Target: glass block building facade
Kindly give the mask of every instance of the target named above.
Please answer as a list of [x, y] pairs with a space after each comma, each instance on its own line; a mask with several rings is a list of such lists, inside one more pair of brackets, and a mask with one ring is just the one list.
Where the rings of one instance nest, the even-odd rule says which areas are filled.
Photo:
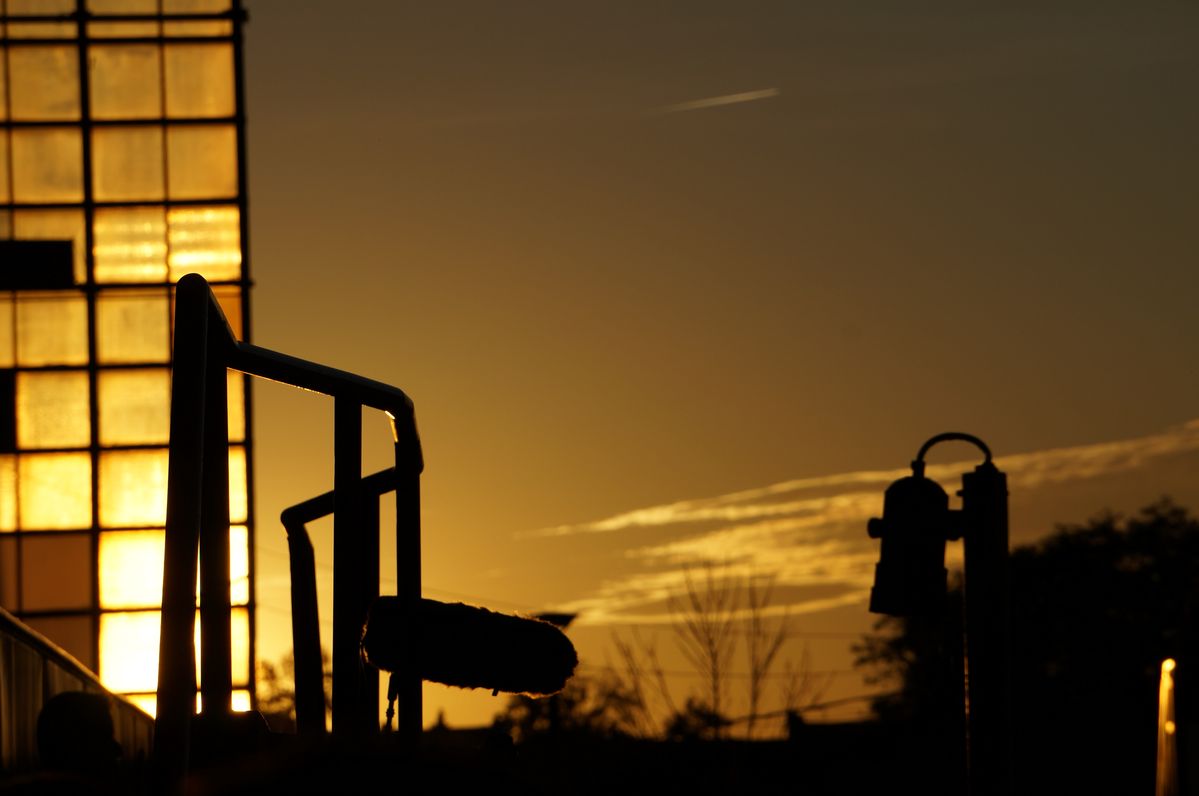
[[[106, 686], [153, 710], [156, 686], [167, 470], [173, 284], [185, 273], [199, 272], [211, 282], [236, 334], [245, 340], [249, 322], [240, 34], [243, 15], [237, 0], [0, 0], [0, 605], [61, 646], [98, 674]], [[253, 690], [252, 510], [248, 395], [241, 375], [230, 373], [231, 571], [235, 704], [248, 707]]]

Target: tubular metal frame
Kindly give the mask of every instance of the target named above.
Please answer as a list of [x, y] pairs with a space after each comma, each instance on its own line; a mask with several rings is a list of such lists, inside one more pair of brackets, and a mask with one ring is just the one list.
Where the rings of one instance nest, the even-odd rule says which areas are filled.
[[[390, 418], [395, 450], [397, 596], [417, 604], [421, 598], [419, 481], [423, 460], [412, 402], [402, 390], [376, 381], [236, 340], [206, 280], [194, 273], [181, 278], [177, 287], [162, 616], [154, 755], [160, 784], [172, 790], [187, 772], [196, 675], [193, 640], [196, 605], [196, 552], [200, 551], [201, 693], [205, 713], [231, 713], [228, 465], [226, 371], [230, 369], [334, 397], [334, 570], [333, 733], [364, 734], [378, 731], [378, 703], [370, 695], [359, 660], [359, 643], [372, 597], [378, 594], [378, 518], [363, 517], [364, 489], [361, 473], [361, 407], [383, 410]], [[421, 732], [421, 682], [415, 666], [408, 666], [399, 684], [400, 730], [415, 737]]]

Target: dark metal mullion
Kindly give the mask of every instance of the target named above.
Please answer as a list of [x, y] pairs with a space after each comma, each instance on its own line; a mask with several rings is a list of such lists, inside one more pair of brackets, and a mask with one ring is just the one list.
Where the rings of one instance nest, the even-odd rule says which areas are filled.
[[[249, 244], [247, 151], [245, 107], [245, 76], [242, 22], [247, 18], [240, 0], [232, 0], [230, 12], [233, 18], [232, 46], [234, 63], [234, 117], [236, 144], [236, 155], [241, 263], [240, 274], [242, 285], [240, 292], [242, 340], [252, 342], [251, 311], [249, 295], [250, 248]], [[249, 583], [255, 583], [257, 566], [255, 544], [257, 534], [255, 496], [253, 426], [253, 380], [239, 373], [243, 386], [243, 414], [245, 429], [243, 437], [246, 465], [248, 571]], [[250, 591], [248, 607], [251, 708], [257, 709], [256, 668], [254, 662], [257, 658], [257, 614], [254, 590]]]
[[[91, 500], [91, 532], [92, 602], [90, 608], [92, 636], [92, 652], [98, 669], [100, 659], [100, 579], [99, 558], [100, 534], [100, 465], [98, 385], [96, 329], [96, 294], [89, 289], [86, 293], [88, 344], [89, 437]], [[85, 286], [94, 286], [94, 193], [92, 167], [92, 148], [90, 118], [90, 80], [88, 61], [86, 26], [81, 16], [77, 23], [77, 65], [79, 77], [80, 128], [83, 183], [83, 193]], [[77, 8], [80, 13], [85, 9], [85, 0], [77, 0]]]
[[[236, 206], [237, 197], [218, 197], [191, 199], [137, 200], [101, 200], [92, 202], [95, 208], [132, 208], [152, 206], [179, 207]], [[16, 210], [38, 210], [79, 209], [80, 202], [4, 202], [0, 204], [0, 209]], [[120, 286], [131, 285], [136, 283], [104, 283]], [[220, 280], [213, 280], [213, 284], [221, 284]], [[57, 125], [73, 127], [75, 125]], [[154, 283], [159, 287], [163, 283]]]
[[16, 15], [0, 14], [0, 22], [33, 23], [50, 23], [65, 24], [73, 21], [84, 22], [106, 22], [201, 21], [237, 21], [245, 17], [235, 16], [235, 11], [232, 7], [229, 11], [180, 13], [178, 14], [161, 12], [153, 14], [97, 14], [84, 9], [69, 14], [55, 15]]
[[[161, 125], [165, 119], [174, 124], [202, 126], [228, 125], [237, 124], [237, 115], [213, 117], [164, 117], [143, 117], [123, 119], [94, 119], [89, 122], [94, 127], [143, 127]], [[78, 120], [70, 119], [48, 120], [31, 120], [8, 120], [8, 126], [14, 128], [47, 128], [73, 126]], [[90, 44], [94, 44], [96, 40], [86, 40]]]
[[[170, 361], [157, 362], [111, 363], [97, 365], [96, 370], [100, 372], [120, 370], [133, 370], [170, 369]], [[28, 372], [44, 373], [53, 372], [82, 372], [87, 370], [87, 366], [75, 365], [58, 365], [34, 366], [21, 365], [9, 369], [19, 373]]]
[[[215, 42], [230, 42], [234, 36], [229, 33], [206, 35], [168, 36], [164, 35], [150, 36], [94, 37], [90, 40], [98, 43], [113, 44], [140, 44], [174, 42], [186, 44], [197, 44]], [[42, 38], [24, 38], [0, 37], [0, 46], [12, 47], [46, 45], [75, 44], [77, 40], [73, 38], [46, 37]], [[164, 22], [181, 21], [168, 17]]]

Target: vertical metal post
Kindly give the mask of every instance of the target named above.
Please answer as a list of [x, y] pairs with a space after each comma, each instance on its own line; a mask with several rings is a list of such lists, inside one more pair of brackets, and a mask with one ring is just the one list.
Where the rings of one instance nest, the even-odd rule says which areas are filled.
[[204, 396], [205, 428], [202, 459], [204, 463], [202, 520], [199, 544], [201, 636], [201, 694], [204, 714], [218, 715], [232, 713], [231, 646], [231, 616], [229, 570], [229, 499], [227, 373], [223, 358], [214, 354], [222, 351], [227, 332], [214, 322], [210, 327]]
[[190, 723], [194, 710], [195, 668], [193, 645], [195, 611], [196, 555], [201, 528], [205, 405], [203, 398], [207, 379], [208, 289], [202, 277], [180, 279], [177, 290], [171, 409], [171, 438], [167, 502], [157, 707], [154, 739], [157, 791], [166, 793], [176, 791], [187, 769]]
[[377, 704], [364, 705], [364, 673], [359, 654], [359, 644], [369, 605], [363, 604], [361, 580], [366, 574], [359, 514], [361, 507], [361, 404], [352, 399], [337, 396], [335, 400], [334, 489], [333, 669], [334, 675], [332, 717], [334, 733], [362, 734], [377, 730]]
[[1005, 475], [988, 460], [970, 473], [963, 474], [963, 488], [960, 494], [963, 499], [965, 580], [966, 641], [969, 712], [968, 718], [969, 792], [972, 796], [1007, 796], [1011, 777], [1009, 673], [1008, 495]]
[[[361, 574], [356, 580], [360, 588], [359, 600], [365, 608], [362, 621], [359, 625], [359, 641], [370, 607], [380, 595], [379, 575], [380, 571], [380, 495], [370, 490], [361, 488], [364, 484], [360, 483], [360, 512], [358, 517], [361, 552], [363, 558]], [[378, 729], [379, 673], [372, 667], [364, 667], [364, 678], [362, 686], [362, 699], [365, 712], [369, 712], [373, 729]]]
[[291, 598], [295, 692], [297, 733], [307, 735], [325, 734], [326, 728], [324, 681], [319, 634], [318, 609], [316, 589], [314, 551], [309, 537], [302, 524], [292, 527], [285, 512], [285, 527], [287, 528], [290, 564]]
[[[397, 597], [407, 603], [407, 616], [412, 620], [417, 616], [422, 593], [421, 556], [420, 475], [422, 464], [419, 443], [415, 437], [401, 432], [393, 419], [393, 433], [396, 439], [396, 534]], [[403, 669], [397, 673], [398, 685], [397, 730], [415, 744], [421, 734], [423, 721], [423, 705], [422, 682], [417, 661], [417, 649], [409, 642], [404, 648]]]

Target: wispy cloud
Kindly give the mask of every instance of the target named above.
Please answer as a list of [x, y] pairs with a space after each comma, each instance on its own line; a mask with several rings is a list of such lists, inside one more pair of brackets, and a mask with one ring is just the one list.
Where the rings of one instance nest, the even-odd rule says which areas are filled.
[[[892, 481], [911, 473], [906, 469], [873, 470], [794, 480], [717, 496], [641, 508], [590, 522], [544, 529], [525, 536], [562, 537], [657, 528], [668, 537], [652, 544], [632, 547], [624, 553], [640, 570], [605, 582], [591, 594], [570, 603], [568, 609], [581, 612], [589, 624], [665, 620], [661, 606], [685, 590], [687, 569], [708, 562], [721, 562], [732, 576], [773, 573], [777, 585], [809, 590], [810, 596], [796, 596], [786, 608], [792, 613], [810, 612], [864, 601], [870, 585], [877, 546], [864, 533], [865, 520], [881, 513], [883, 489]], [[995, 463], [1007, 473], [1009, 488], [1027, 492], [1039, 487], [1122, 473], [1151, 465], [1162, 458], [1199, 450], [1199, 424], [1199, 419], [1155, 435], [1113, 442], [1031, 452], [997, 458]], [[959, 475], [977, 464], [977, 460], [928, 466], [927, 475], [952, 490]]]
[[777, 88], [767, 88], [711, 97], [683, 102], [662, 107], [661, 112], [668, 113], [692, 111], [773, 98], [781, 94]]
[[[874, 510], [882, 505], [878, 487], [911, 473], [906, 467], [889, 470], [868, 470], [818, 477], [792, 480], [708, 498], [692, 499], [627, 511], [601, 520], [541, 529], [527, 534], [548, 536], [603, 532], [707, 521], [728, 521], [783, 514], [815, 513], [827, 517], [832, 511], [846, 518], [860, 517], [863, 508]], [[1007, 473], [1009, 485], [1027, 488], [1121, 472], [1144, 466], [1152, 459], [1199, 449], [1199, 418], [1159, 434], [1121, 441], [1038, 451], [996, 458], [996, 464]], [[928, 466], [926, 473], [930, 478], [946, 482], [977, 463], [970, 461]], [[781, 501], [772, 500], [789, 494], [823, 492], [832, 494]]]

